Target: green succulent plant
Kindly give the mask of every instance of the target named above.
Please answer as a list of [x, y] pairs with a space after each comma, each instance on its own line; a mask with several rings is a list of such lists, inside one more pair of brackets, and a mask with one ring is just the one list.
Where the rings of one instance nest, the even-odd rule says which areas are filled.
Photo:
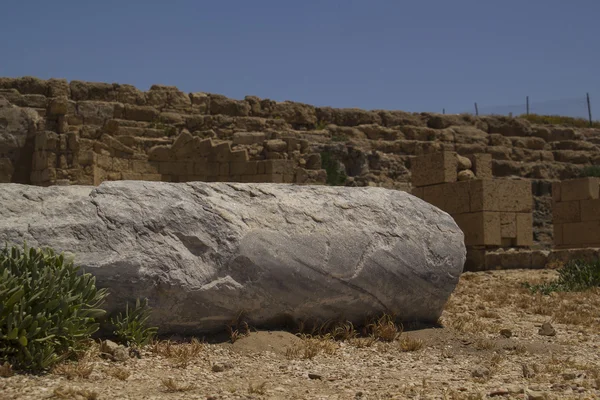
[[51, 249], [39, 249], [24, 247], [5, 247], [0, 253], [0, 363], [8, 362], [16, 369], [36, 371], [46, 370], [65, 357], [81, 343], [90, 337], [100, 326], [95, 320], [104, 315], [105, 311], [99, 308], [107, 294], [106, 289], [96, 289], [95, 279], [90, 273], [81, 273], [80, 268], [65, 259], [63, 254], [57, 254]]

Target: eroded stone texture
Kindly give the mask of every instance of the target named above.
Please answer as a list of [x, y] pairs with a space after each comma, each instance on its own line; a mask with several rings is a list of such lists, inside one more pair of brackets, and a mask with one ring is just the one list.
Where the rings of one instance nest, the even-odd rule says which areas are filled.
[[88, 186], [54, 186], [46, 188], [13, 184], [0, 184], [0, 241], [18, 244], [26, 240], [30, 246], [48, 246], [75, 254], [75, 261], [97, 276], [98, 286], [111, 288], [107, 307], [112, 311], [139, 296], [148, 297], [154, 310], [152, 320], [163, 332], [191, 333], [220, 331], [242, 310], [254, 326], [267, 326], [287, 316], [298, 320], [344, 318], [360, 324], [369, 316], [383, 312], [397, 315], [404, 320], [430, 322], [437, 320], [462, 271], [466, 253], [463, 234], [451, 217], [435, 207], [404, 192], [377, 188], [341, 188], [270, 184], [125, 182], [106, 182], [95, 188]]

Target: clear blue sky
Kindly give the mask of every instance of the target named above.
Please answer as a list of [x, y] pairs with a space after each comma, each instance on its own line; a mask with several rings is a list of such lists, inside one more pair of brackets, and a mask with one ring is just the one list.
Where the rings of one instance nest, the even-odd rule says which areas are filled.
[[145, 91], [153, 83], [175, 85], [186, 92], [201, 91], [223, 94], [237, 99], [249, 94], [280, 101], [291, 100], [324, 106], [433, 111], [459, 112], [472, 109], [474, 100], [482, 107], [521, 104], [527, 94], [534, 101], [581, 98], [589, 91], [600, 113], [600, 0], [409, 0], [296, 0], [210, 1], [176, 0], [28, 1], [5, 1], [0, 9], [0, 76], [14, 77], [27, 75], [107, 82], [130, 83]]

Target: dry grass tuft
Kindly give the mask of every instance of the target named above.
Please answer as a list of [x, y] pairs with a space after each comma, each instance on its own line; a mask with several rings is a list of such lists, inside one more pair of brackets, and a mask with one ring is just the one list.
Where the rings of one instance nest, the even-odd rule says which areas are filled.
[[61, 399], [73, 399], [82, 400], [80, 399], [89, 400], [96, 400], [99, 398], [97, 392], [84, 389], [77, 389], [68, 387], [64, 387], [60, 386], [62, 387], [55, 388], [53, 392], [53, 397]]
[[14, 375], [14, 372], [11, 365], [7, 362], [6, 362], [2, 365], [0, 365], [0, 377], [10, 377]]
[[367, 336], [369, 337], [359, 338], [353, 338], [348, 341], [349, 344], [357, 348], [367, 348], [371, 347], [378, 342], [376, 338], [372, 336]]
[[194, 337], [189, 343], [174, 343], [170, 341], [157, 341], [152, 344], [150, 348], [151, 352], [157, 355], [170, 359], [175, 366], [183, 368], [187, 367], [190, 362], [199, 357], [204, 350], [204, 345]]
[[395, 317], [387, 314], [385, 314], [370, 323], [366, 325], [366, 330], [370, 335], [374, 337], [378, 340], [387, 342], [391, 342], [397, 339], [401, 334], [403, 330], [402, 326], [395, 322]]
[[90, 361], [86, 360], [82, 360], [75, 362], [65, 362], [57, 365], [52, 369], [52, 373], [54, 374], [63, 376], [70, 380], [77, 378], [85, 379], [89, 377], [93, 371], [94, 365]]
[[106, 372], [108, 375], [123, 381], [127, 380], [131, 374], [131, 372], [125, 368], [116, 366], [107, 370]]
[[331, 355], [335, 354], [338, 348], [338, 344], [334, 341], [330, 335], [313, 337], [309, 335], [300, 335], [302, 342], [287, 349], [286, 352], [286, 357], [289, 359], [312, 359], [321, 353]]
[[244, 319], [245, 315], [245, 311], [240, 311], [236, 316], [230, 323], [226, 325], [226, 328], [230, 338], [232, 344], [236, 342], [240, 338], [246, 336], [250, 333], [250, 328], [248, 324]]
[[196, 387], [192, 384], [181, 384], [176, 381], [172, 378], [166, 378], [161, 380], [161, 383], [167, 392], [184, 392], [189, 391], [194, 389]]
[[475, 348], [479, 350], [492, 350], [496, 348], [496, 344], [494, 341], [485, 339], [479, 339], [481, 340], [477, 340], [475, 344]]
[[265, 380], [264, 382], [257, 384], [255, 384], [249, 383], [248, 392], [250, 394], [255, 394], [264, 395], [266, 392], [266, 386], [267, 382]]
[[421, 339], [415, 338], [410, 337], [412, 336], [406, 335], [400, 339], [400, 343], [399, 343], [401, 351], [406, 352], [410, 352], [417, 351], [423, 348], [424, 343]]

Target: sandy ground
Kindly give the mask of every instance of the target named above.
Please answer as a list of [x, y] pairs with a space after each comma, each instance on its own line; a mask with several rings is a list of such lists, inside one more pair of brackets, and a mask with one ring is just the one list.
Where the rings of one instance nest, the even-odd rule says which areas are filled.
[[[554, 278], [555, 271], [502, 271], [464, 274], [441, 319], [441, 327], [403, 332], [397, 341], [387, 342], [359, 339], [336, 341], [329, 339], [303, 339], [286, 332], [254, 332], [231, 343], [189, 343], [172, 345], [164, 341], [143, 350], [140, 357], [117, 362], [101, 358], [93, 352], [76, 364], [65, 365], [44, 376], [18, 375], [0, 379], [0, 399], [245, 399], [254, 398], [279, 399], [446, 399], [516, 398], [533, 399], [600, 399], [600, 289], [579, 293], [563, 293], [547, 296], [533, 295], [520, 284], [525, 281], [538, 282]], [[550, 322], [555, 332], [554, 337], [539, 334], [544, 322]]]

